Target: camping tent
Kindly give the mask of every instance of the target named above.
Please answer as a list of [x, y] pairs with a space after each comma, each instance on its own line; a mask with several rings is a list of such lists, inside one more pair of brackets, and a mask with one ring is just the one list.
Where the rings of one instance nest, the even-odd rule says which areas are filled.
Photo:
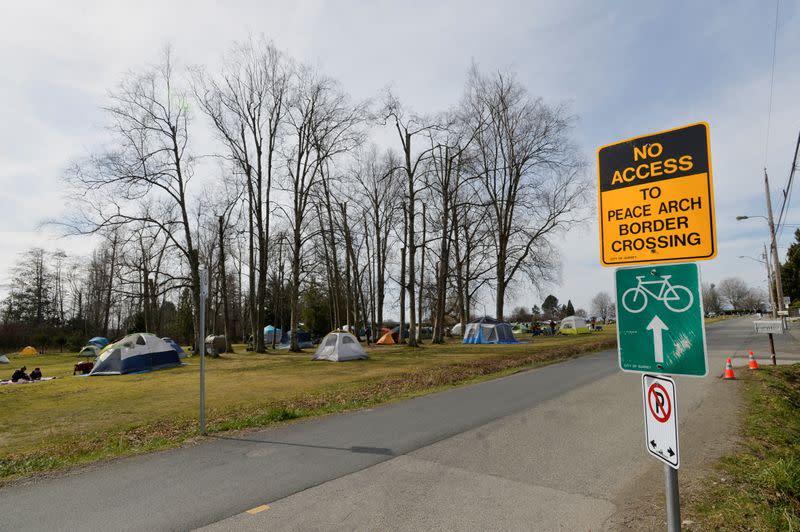
[[273, 337], [276, 344], [279, 344], [282, 337], [282, 330], [271, 325], [267, 325], [263, 330], [264, 340], [265, 345], [271, 345], [273, 342]]
[[[297, 332], [298, 344], [301, 349], [314, 347], [311, 336], [308, 332], [302, 329], [298, 329]], [[287, 349], [291, 346], [292, 331], [284, 331], [281, 336], [280, 341], [280, 345], [276, 346], [279, 349]]]
[[579, 316], [569, 316], [564, 318], [561, 322], [559, 330], [560, 334], [576, 334], [589, 333], [590, 331], [585, 319]]
[[465, 328], [464, 334], [463, 343], [468, 344], [488, 344], [517, 343], [512, 331], [511, 326], [507, 323], [488, 317], [484, 317], [470, 321]]
[[0, 355], [0, 364], [9, 364], [10, 362], [6, 355]]
[[174, 349], [178, 354], [180, 358], [186, 358], [187, 355], [180, 345], [176, 341], [169, 337], [163, 337], [162, 339]]
[[450, 332], [452, 336], [462, 336], [463, 332], [463, 327], [461, 323], [458, 323], [452, 327]]
[[93, 344], [97, 345], [101, 349], [107, 346], [110, 342], [107, 338], [97, 336], [99, 337], [94, 337], [90, 339], [87, 343], [89, 344]]
[[85, 357], [96, 357], [101, 349], [98, 345], [94, 344], [89, 344], [84, 346], [78, 354], [78, 356]]
[[29, 346], [27, 346], [20, 350], [18, 354], [21, 356], [36, 356], [40, 353], [38, 351], [35, 347]]
[[326, 336], [320, 344], [315, 353], [312, 359], [317, 360], [342, 361], [367, 359], [368, 357], [366, 353], [353, 335], [347, 332], [341, 331], [333, 331]]
[[181, 365], [178, 354], [171, 345], [153, 334], [145, 333], [135, 333], [125, 337], [121, 340], [110, 345], [101, 352], [94, 367], [89, 375], [113, 375], [137, 372], [141, 372], [177, 366]]
[[[399, 344], [400, 337], [399, 339], [400, 325], [396, 325], [392, 330], [393, 339]], [[410, 325], [406, 324], [403, 328], [403, 339], [409, 339], [409, 333]]]
[[390, 331], [384, 334], [377, 340], [376, 344], [381, 345], [392, 345], [396, 344], [393, 333]]

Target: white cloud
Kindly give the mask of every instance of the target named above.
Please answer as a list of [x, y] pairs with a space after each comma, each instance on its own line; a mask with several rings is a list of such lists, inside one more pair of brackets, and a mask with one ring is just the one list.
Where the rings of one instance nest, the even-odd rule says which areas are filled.
[[[707, 279], [738, 275], [755, 283], [763, 276], [759, 264], [736, 257], [758, 254], [766, 231], [757, 221], [735, 223], [736, 214], [763, 214], [762, 172], [774, 11], [765, 4], [704, 5], [665, 3], [657, 6], [627, 1], [613, 6], [592, 2], [318, 2], [264, 2], [252, 0], [226, 4], [209, 1], [156, 2], [150, 1], [125, 4], [102, 2], [27, 2], [5, 7], [0, 26], [0, 122], [0, 220], [4, 238], [0, 245], [0, 282], [17, 253], [36, 242], [53, 247], [49, 235], [36, 231], [37, 222], [63, 208], [59, 176], [68, 163], [102, 141], [102, 105], [125, 71], [156, 61], [163, 46], [170, 42], [182, 64], [216, 64], [234, 40], [262, 32], [295, 58], [321, 66], [357, 98], [369, 98], [389, 83], [418, 113], [434, 112], [456, 103], [471, 60], [486, 69], [513, 68], [532, 93], [553, 102], [568, 102], [580, 117], [575, 136], [591, 162], [597, 145], [702, 119], [711, 124], [720, 256], [702, 266]], [[784, 182], [798, 127], [797, 93], [800, 80], [793, 53], [800, 45], [798, 6], [783, 2], [777, 55], [774, 107], [768, 164], [776, 191]], [[559, 245], [563, 261], [562, 286], [551, 290], [562, 300], [587, 308], [595, 292], [612, 289], [612, 270], [599, 267], [596, 222], [568, 234]], [[507, 305], [541, 303], [540, 296], [523, 290]], [[787, 220], [800, 222], [800, 213], [792, 207]]]

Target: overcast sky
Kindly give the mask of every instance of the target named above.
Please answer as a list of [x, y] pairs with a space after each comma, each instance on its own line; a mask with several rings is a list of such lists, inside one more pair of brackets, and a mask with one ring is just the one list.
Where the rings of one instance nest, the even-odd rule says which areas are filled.
[[[235, 40], [262, 33], [294, 58], [317, 66], [340, 82], [357, 99], [373, 97], [388, 84], [417, 113], [437, 112], [457, 103], [471, 61], [485, 70], [513, 69], [531, 93], [553, 103], [566, 102], [579, 118], [574, 135], [591, 164], [587, 171], [592, 188], [595, 182], [594, 154], [597, 147], [622, 139], [698, 121], [710, 123], [719, 246], [718, 258], [701, 263], [704, 280], [715, 281], [734, 275], [764, 286], [764, 267], [738, 255], [758, 255], [768, 233], [762, 220], [735, 222], [736, 214], [765, 214], [762, 172], [765, 162], [773, 182], [773, 196], [778, 208], [800, 125], [800, 62], [800, 10], [796, 1], [780, 3], [772, 117], [765, 157], [775, 6], [771, 1], [731, 2], [421, 2], [270, 2], [260, 1], [76, 2], [27, 2], [1, 8], [0, 32], [0, 285], [8, 279], [10, 266], [22, 251], [33, 245], [85, 254], [93, 245], [88, 240], [58, 240], [36, 224], [63, 211], [63, 188], [59, 179], [67, 165], [99, 144], [104, 136], [101, 106], [125, 72], [155, 62], [165, 44], [170, 42], [180, 63], [214, 65]], [[559, 245], [564, 265], [561, 284], [548, 291], [587, 310], [592, 296], [601, 289], [612, 291], [612, 270], [599, 265], [596, 222], [592, 219], [585, 227], [571, 231]], [[541, 303], [542, 295], [522, 289], [508, 305]], [[800, 223], [800, 211], [790, 204], [788, 223]], [[787, 228], [780, 245], [783, 255], [795, 228]]]

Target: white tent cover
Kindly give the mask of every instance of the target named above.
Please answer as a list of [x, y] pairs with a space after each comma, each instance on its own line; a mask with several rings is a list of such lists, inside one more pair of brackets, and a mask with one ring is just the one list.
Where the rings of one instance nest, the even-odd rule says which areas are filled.
[[319, 345], [312, 359], [317, 360], [342, 361], [369, 359], [367, 354], [354, 336], [347, 332], [335, 331], [328, 334]]

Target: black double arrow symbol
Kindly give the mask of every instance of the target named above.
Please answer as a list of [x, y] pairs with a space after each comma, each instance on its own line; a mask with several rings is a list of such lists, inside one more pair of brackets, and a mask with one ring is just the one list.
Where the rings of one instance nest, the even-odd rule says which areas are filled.
[[[675, 452], [670, 448], [672, 447], [668, 447], [667, 451], [670, 457], [671, 457], [675, 456]], [[655, 449], [657, 444], [655, 440], [651, 440], [650, 443], [654, 450]]]

